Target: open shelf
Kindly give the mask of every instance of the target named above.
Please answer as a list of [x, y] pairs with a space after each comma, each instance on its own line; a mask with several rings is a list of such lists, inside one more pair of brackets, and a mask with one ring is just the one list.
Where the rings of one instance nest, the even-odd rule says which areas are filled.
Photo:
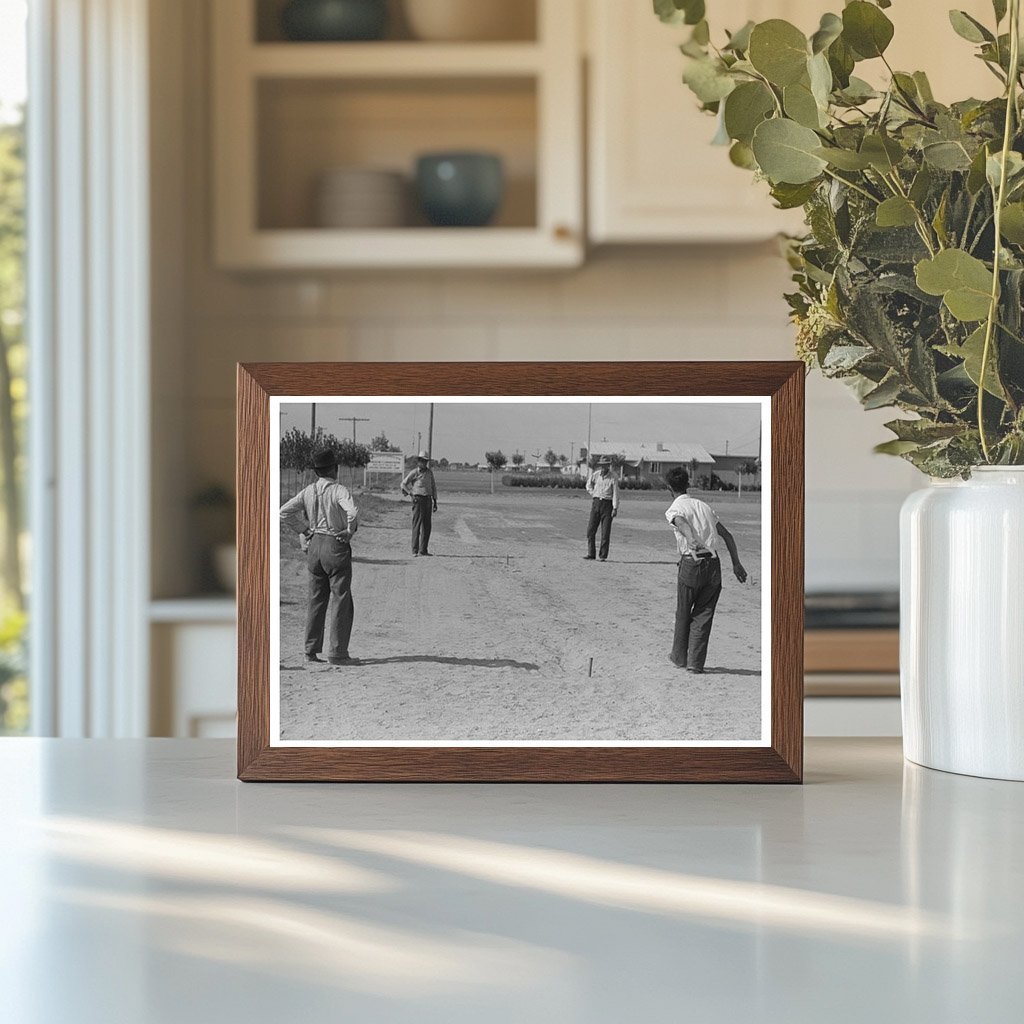
[[505, 196], [491, 227], [468, 229], [463, 235], [503, 228], [537, 228], [537, 117], [535, 80], [458, 79], [346, 80], [269, 80], [258, 84], [258, 227], [262, 230], [325, 230], [317, 221], [315, 198], [322, 174], [336, 167], [357, 167], [398, 172], [406, 179], [407, 200], [404, 227], [378, 229], [388, 232], [430, 228], [414, 197], [416, 159], [425, 152], [475, 150], [499, 154], [505, 170]]
[[[314, 44], [286, 40], [282, 28], [281, 13], [289, 0], [246, 0], [252, 7], [254, 18], [250, 39], [259, 44], [269, 44], [284, 42], [291, 46], [307, 47]], [[525, 42], [536, 41], [538, 34], [537, 0], [501, 0], [502, 7], [501, 16], [506, 23], [506, 28], [501, 34], [501, 42]], [[384, 40], [358, 43], [354, 45], [375, 47], [395, 41], [421, 42], [415, 37], [406, 8], [406, 0], [388, 0], [388, 25]], [[569, 0], [558, 0], [563, 4]]]
[[383, 42], [379, 43], [314, 43], [298, 45], [290, 43], [267, 44], [248, 48], [246, 61], [254, 77], [327, 78], [347, 77], [404, 78], [429, 75], [486, 77], [499, 76], [536, 75], [542, 70], [543, 51], [534, 43], [453, 43]]
[[[215, 189], [214, 242], [218, 266], [231, 269], [386, 267], [569, 267], [583, 260], [582, 175], [582, 85], [577, 8], [564, 0], [524, 0], [532, 13], [530, 39], [499, 42], [420, 43], [403, 36], [381, 42], [301, 43], [280, 41], [278, 0], [220, 0], [212, 9], [215, 107], [212, 121]], [[494, 153], [502, 159], [505, 186], [502, 204], [489, 226], [468, 229], [431, 227], [415, 202], [413, 184], [418, 156], [451, 151]], [[316, 198], [326, 174], [343, 168], [401, 173], [410, 199], [401, 215], [381, 199], [379, 221], [364, 205], [348, 223], [381, 223], [379, 228], [352, 230], [323, 225]]]

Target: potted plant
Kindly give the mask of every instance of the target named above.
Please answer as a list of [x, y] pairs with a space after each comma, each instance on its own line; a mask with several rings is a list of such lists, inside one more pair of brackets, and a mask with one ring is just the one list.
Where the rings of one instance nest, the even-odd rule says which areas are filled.
[[[779, 208], [803, 207], [808, 232], [786, 242], [795, 288], [788, 297], [800, 356], [808, 366], [848, 385], [867, 409], [891, 407], [903, 413], [887, 425], [894, 437], [876, 450], [911, 461], [932, 483], [909, 498], [902, 512], [901, 678], [906, 756], [917, 763], [963, 773], [1024, 780], [1024, 151], [1021, 121], [1020, 0], [994, 0], [988, 25], [960, 11], [948, 12], [951, 25], [993, 73], [993, 96], [945, 104], [936, 99], [924, 73], [891, 68], [885, 54], [895, 30], [885, 12], [890, 0], [852, 0], [839, 14], [825, 13], [810, 36], [783, 19], [751, 22], [713, 42], [703, 0], [653, 0], [662, 21], [689, 25], [684, 80], [719, 126], [717, 141], [728, 145], [730, 160], [767, 180]], [[877, 91], [855, 73], [864, 61], [878, 61], [887, 71], [888, 87]]]

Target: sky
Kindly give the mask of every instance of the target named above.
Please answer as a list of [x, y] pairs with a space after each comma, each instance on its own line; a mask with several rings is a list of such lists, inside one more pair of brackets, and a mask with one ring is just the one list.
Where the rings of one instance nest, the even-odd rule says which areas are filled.
[[25, 0], [0, 0], [0, 121], [13, 119], [13, 110], [25, 101], [26, 91], [26, 52], [25, 27], [27, 8]]
[[[509, 456], [518, 450], [529, 458], [550, 448], [571, 458], [587, 443], [588, 403], [436, 403], [435, 409], [433, 456], [455, 462], [483, 463], [485, 452], [500, 449]], [[619, 403], [593, 403], [592, 443], [606, 439], [615, 442], [697, 442], [714, 454], [728, 453], [758, 455], [760, 405], [709, 403], [693, 404]], [[427, 445], [429, 410], [428, 403], [317, 403], [317, 424], [340, 438], [352, 438], [352, 416], [367, 421], [355, 423], [357, 440], [366, 444], [381, 431], [407, 454]], [[295, 427], [308, 432], [311, 419], [310, 403], [281, 403], [281, 433]]]

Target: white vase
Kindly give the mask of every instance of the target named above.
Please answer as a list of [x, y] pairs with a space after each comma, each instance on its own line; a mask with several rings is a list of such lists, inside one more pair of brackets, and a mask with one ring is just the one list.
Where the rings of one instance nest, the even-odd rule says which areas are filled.
[[971, 480], [937, 481], [908, 497], [901, 512], [901, 608], [900, 651], [904, 750], [906, 758], [923, 766], [963, 774], [1024, 781], [1024, 467], [982, 467], [974, 470]]

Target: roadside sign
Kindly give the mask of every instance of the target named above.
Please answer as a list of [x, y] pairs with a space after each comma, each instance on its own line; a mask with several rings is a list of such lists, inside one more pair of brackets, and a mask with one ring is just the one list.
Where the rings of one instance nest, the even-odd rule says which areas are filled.
[[404, 473], [405, 461], [403, 453], [399, 452], [373, 452], [367, 470], [372, 473]]

